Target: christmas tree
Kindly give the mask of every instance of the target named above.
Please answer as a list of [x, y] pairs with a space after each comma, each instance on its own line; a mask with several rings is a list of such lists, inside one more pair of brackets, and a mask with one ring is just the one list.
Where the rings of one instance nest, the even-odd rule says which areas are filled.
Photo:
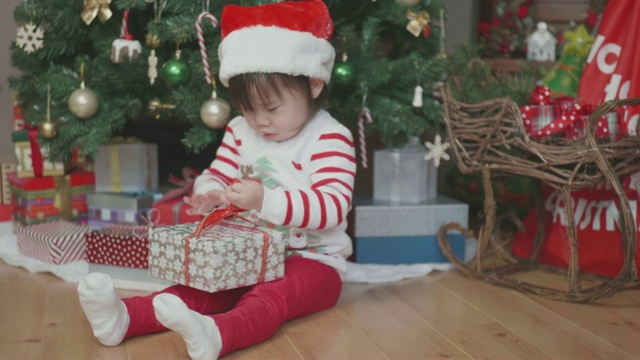
[[[62, 160], [76, 148], [91, 157], [127, 124], [144, 119], [175, 123], [187, 150], [197, 152], [215, 141], [234, 112], [229, 106], [226, 88], [217, 85], [219, 31], [217, 20], [225, 4], [256, 5], [275, 1], [245, 0], [228, 1], [190, 0], [25, 0], [14, 10], [14, 18], [19, 27], [17, 38], [11, 49], [12, 65], [22, 72], [8, 81], [23, 109], [27, 124], [40, 127], [41, 141], [50, 147], [52, 160]], [[376, 131], [387, 146], [401, 146], [410, 136], [419, 136], [427, 129], [437, 128], [441, 118], [440, 104], [431, 99], [431, 88], [444, 77], [446, 67], [443, 52], [443, 22], [446, 16], [442, 0], [395, 0], [361, 1], [326, 0], [336, 26], [332, 42], [336, 50], [336, 64], [330, 87], [332, 94], [328, 110], [347, 125], [355, 123], [364, 108], [368, 109], [374, 120], [361, 133]]]

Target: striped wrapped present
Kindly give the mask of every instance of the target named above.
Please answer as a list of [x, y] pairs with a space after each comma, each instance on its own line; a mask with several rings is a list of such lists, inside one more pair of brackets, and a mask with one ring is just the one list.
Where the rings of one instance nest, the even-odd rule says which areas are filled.
[[22, 254], [39, 260], [44, 262], [58, 265], [85, 259], [86, 244], [84, 234], [89, 231], [88, 227], [79, 225], [65, 221], [60, 220], [51, 222], [15, 228], [18, 241], [18, 251]]

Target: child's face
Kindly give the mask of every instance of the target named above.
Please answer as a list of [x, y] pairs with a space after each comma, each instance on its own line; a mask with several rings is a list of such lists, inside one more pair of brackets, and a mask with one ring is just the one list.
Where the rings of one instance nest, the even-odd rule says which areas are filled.
[[[243, 114], [251, 128], [257, 132], [267, 140], [278, 142], [284, 141], [295, 137], [304, 127], [310, 119], [310, 111], [308, 99], [302, 94], [294, 90], [287, 88], [282, 88], [280, 98], [275, 94], [268, 97], [267, 101], [256, 101], [253, 110], [243, 110]], [[252, 94], [255, 100], [261, 98], [255, 94]]]

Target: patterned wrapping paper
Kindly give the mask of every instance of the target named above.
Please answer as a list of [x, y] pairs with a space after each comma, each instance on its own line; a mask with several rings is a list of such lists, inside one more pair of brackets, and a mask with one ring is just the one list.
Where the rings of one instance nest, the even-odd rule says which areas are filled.
[[65, 176], [34, 178], [21, 178], [15, 173], [10, 173], [8, 177], [12, 194], [12, 206], [16, 222], [23, 225], [29, 225], [37, 223], [62, 219], [79, 223], [86, 223], [88, 210], [86, 198], [87, 194], [92, 192], [95, 184], [95, 174], [88, 172], [79, 171]]
[[8, 173], [16, 171], [16, 164], [12, 162], [2, 162], [0, 165], [0, 177], [1, 175], [0, 183], [0, 187], [1, 195], [0, 204], [11, 205], [11, 192], [8, 177]]
[[88, 229], [87, 227], [60, 220], [51, 222], [16, 228], [16, 233], [18, 240], [18, 251], [23, 254], [44, 262], [58, 265], [72, 262], [84, 259], [86, 246], [84, 236]]
[[144, 226], [127, 227], [123, 226], [110, 226], [97, 230], [91, 231], [85, 234], [86, 246], [86, 258], [89, 263], [144, 269], [148, 268], [149, 245], [148, 234], [148, 227]]
[[[32, 177], [36, 176], [35, 174], [31, 144], [29, 139], [27, 130], [22, 130], [20, 131], [13, 132], [12, 139], [14, 143], [15, 155], [17, 159], [17, 166], [16, 170], [19, 177]], [[39, 148], [42, 155], [43, 159], [42, 166], [42, 176], [56, 176], [64, 174], [64, 164], [57, 162], [51, 162], [48, 160], [49, 150], [47, 146], [43, 146]]]
[[204, 231], [200, 238], [185, 239], [197, 229], [199, 223], [193, 223], [153, 228], [149, 232], [149, 275], [206, 291], [213, 292], [247, 286], [278, 279], [284, 276], [285, 237], [283, 233], [275, 230], [257, 226], [241, 219], [231, 218], [222, 221]]
[[113, 225], [143, 225], [152, 218], [150, 215], [151, 209], [132, 210], [118, 209], [113, 209], [93, 207], [90, 204], [88, 214], [88, 220], [89, 226], [93, 229], [99, 229], [106, 226]]

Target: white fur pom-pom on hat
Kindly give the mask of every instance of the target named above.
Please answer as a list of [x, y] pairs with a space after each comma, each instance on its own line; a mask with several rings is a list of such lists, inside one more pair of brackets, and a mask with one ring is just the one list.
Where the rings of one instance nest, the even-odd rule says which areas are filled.
[[330, 79], [335, 57], [335, 51], [329, 40], [333, 34], [334, 26], [326, 5], [320, 0], [307, 0], [305, 1], [287, 1], [250, 7], [234, 5], [228, 5], [224, 7], [221, 18], [222, 40], [218, 49], [218, 53], [221, 64], [219, 74], [220, 80], [226, 87], [231, 77], [246, 73], [280, 73], [292, 75], [301, 75], [324, 80], [327, 84]]

